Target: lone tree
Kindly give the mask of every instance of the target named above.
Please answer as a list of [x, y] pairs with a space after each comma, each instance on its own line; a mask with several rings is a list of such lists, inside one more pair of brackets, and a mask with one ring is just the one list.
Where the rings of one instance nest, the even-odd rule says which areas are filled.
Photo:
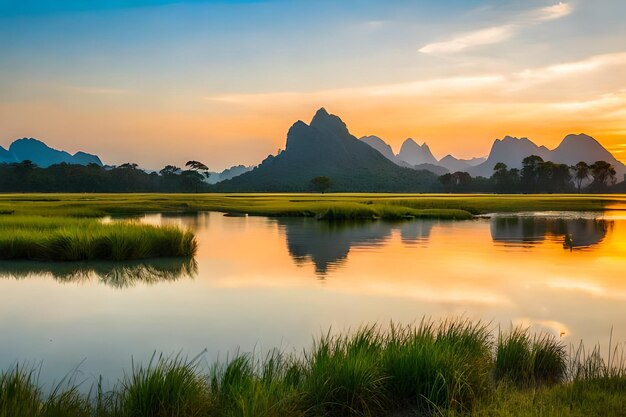
[[325, 176], [318, 176], [311, 179], [310, 184], [311, 189], [315, 191], [320, 192], [323, 194], [332, 184], [331, 179]]
[[209, 168], [204, 164], [198, 161], [193, 160], [186, 162], [185, 166], [197, 172], [201, 173], [204, 177], [208, 178], [209, 177], [209, 173], [208, 172]]
[[588, 164], [584, 161], [580, 161], [575, 165], [570, 168], [574, 171], [574, 178], [579, 194], [581, 191], [582, 183], [589, 178], [590, 174], [590, 168]]
[[203, 179], [208, 179], [210, 175], [208, 171], [209, 169], [206, 165], [200, 162], [194, 160], [190, 160], [184, 165], [190, 169], [188, 171], [184, 171], [181, 175], [182, 175], [186, 184], [195, 188], [195, 192], [197, 193], [200, 186], [204, 185]]

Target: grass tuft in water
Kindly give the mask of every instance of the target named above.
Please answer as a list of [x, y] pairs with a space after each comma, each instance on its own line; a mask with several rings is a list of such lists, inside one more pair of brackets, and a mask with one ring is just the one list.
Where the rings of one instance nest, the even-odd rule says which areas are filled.
[[127, 222], [103, 223], [94, 219], [84, 219], [57, 217], [20, 216], [0, 217], [0, 260], [76, 261], [97, 260], [121, 261], [165, 257], [192, 257], [197, 249], [197, 241], [192, 232], [169, 226], [156, 226]]

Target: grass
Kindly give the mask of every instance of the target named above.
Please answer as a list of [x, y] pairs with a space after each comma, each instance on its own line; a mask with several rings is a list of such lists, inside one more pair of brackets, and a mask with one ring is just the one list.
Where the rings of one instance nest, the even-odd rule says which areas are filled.
[[107, 215], [128, 215], [148, 213], [196, 213], [202, 211], [217, 211], [226, 213], [274, 216], [305, 216], [323, 219], [395, 219], [414, 218], [469, 219], [476, 215], [498, 212], [537, 211], [551, 210], [562, 211], [601, 211], [608, 207], [626, 203], [626, 195], [487, 195], [408, 194], [352, 194], [107, 194], [0, 194], [0, 213], [11, 212], [15, 215], [36, 215], [86, 217], [101, 217]]
[[582, 347], [568, 354], [560, 340], [548, 335], [531, 335], [527, 330], [519, 329], [494, 337], [487, 325], [463, 320], [438, 323], [424, 321], [416, 326], [393, 326], [385, 332], [379, 326], [366, 326], [352, 333], [322, 335], [301, 355], [288, 355], [274, 350], [260, 360], [249, 354], [238, 354], [222, 363], [216, 363], [206, 371], [201, 368], [199, 358], [153, 356], [146, 366], [136, 365], [107, 393], [98, 385], [87, 394], [79, 394], [78, 386], [71, 384], [57, 385], [48, 396], [37, 383], [36, 371], [17, 366], [0, 376], [0, 417], [13, 416], [182, 417], [209, 416], [213, 417], [400, 416], [579, 416], [596, 415], [617, 416], [626, 414], [626, 369], [623, 361], [603, 360], [597, 349], [586, 355]]
[[197, 249], [197, 243], [193, 233], [175, 227], [146, 225], [128, 222], [116, 222], [105, 224], [95, 219], [14, 215], [0, 216], [0, 260], [74, 261], [104, 260], [119, 261], [166, 257], [192, 257]]

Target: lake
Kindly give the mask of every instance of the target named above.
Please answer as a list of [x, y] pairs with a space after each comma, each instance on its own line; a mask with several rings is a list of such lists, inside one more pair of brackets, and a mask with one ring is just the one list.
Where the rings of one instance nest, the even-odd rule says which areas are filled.
[[303, 218], [229, 217], [219, 213], [179, 216], [148, 215], [138, 220], [156, 224], [175, 224], [194, 229], [200, 243], [195, 262], [164, 260], [126, 264], [55, 264], [24, 262], [0, 263], [0, 367], [5, 370], [17, 361], [42, 365], [42, 381], [57, 380], [79, 365], [80, 375], [89, 385], [98, 374], [113, 382], [131, 367], [131, 361], [147, 362], [154, 352], [195, 356], [201, 353], [206, 365], [240, 350], [262, 352], [275, 347], [297, 352], [310, 345], [313, 336], [323, 332], [353, 329], [364, 323], [417, 322], [426, 317], [437, 319], [461, 316], [490, 322], [494, 328], [521, 325], [560, 335], [567, 344], [576, 345], [582, 339], [589, 348], [600, 342], [606, 350], [613, 326], [613, 343], [626, 341], [626, 211], [613, 210], [602, 213], [529, 213], [492, 216], [469, 221], [433, 221], [330, 223]]

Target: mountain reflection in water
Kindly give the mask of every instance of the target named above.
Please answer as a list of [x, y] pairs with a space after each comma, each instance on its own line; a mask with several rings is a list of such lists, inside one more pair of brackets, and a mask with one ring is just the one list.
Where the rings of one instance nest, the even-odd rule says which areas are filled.
[[67, 283], [89, 282], [94, 279], [107, 286], [115, 288], [128, 288], [140, 284], [154, 284], [167, 281], [175, 281], [184, 277], [193, 277], [197, 272], [197, 265], [195, 259], [164, 258], [127, 262], [34, 262], [28, 261], [0, 262], [0, 277], [4, 278], [25, 279], [36, 276], [49, 275], [58, 282]]
[[[322, 222], [307, 218], [297, 219], [278, 219], [277, 223], [285, 235], [288, 252], [296, 264], [301, 265], [311, 262], [314, 266], [316, 273], [320, 278], [343, 266], [347, 262], [349, 253], [352, 248], [369, 249], [379, 248], [387, 244], [394, 233], [398, 232], [404, 245], [427, 244], [434, 225], [443, 222], [423, 220], [400, 222], [371, 221], [367, 222]], [[497, 216], [490, 220], [490, 229], [493, 242], [504, 247], [529, 248], [544, 242], [554, 242], [562, 244], [565, 250], [588, 249], [601, 243], [613, 227], [614, 221], [595, 218], [570, 218], [548, 217], [512, 216], [503, 217]]]
[[328, 272], [338, 268], [346, 262], [349, 253], [352, 247], [367, 248], [374, 248], [382, 246], [390, 239], [394, 231], [398, 231], [403, 242], [407, 244], [413, 244], [427, 241], [435, 221], [392, 222], [380, 221], [352, 222], [323, 222], [308, 218], [300, 218], [296, 219], [278, 219], [278, 225], [285, 233], [288, 252], [297, 264], [301, 265], [309, 261], [313, 263], [317, 276], [324, 277]]

